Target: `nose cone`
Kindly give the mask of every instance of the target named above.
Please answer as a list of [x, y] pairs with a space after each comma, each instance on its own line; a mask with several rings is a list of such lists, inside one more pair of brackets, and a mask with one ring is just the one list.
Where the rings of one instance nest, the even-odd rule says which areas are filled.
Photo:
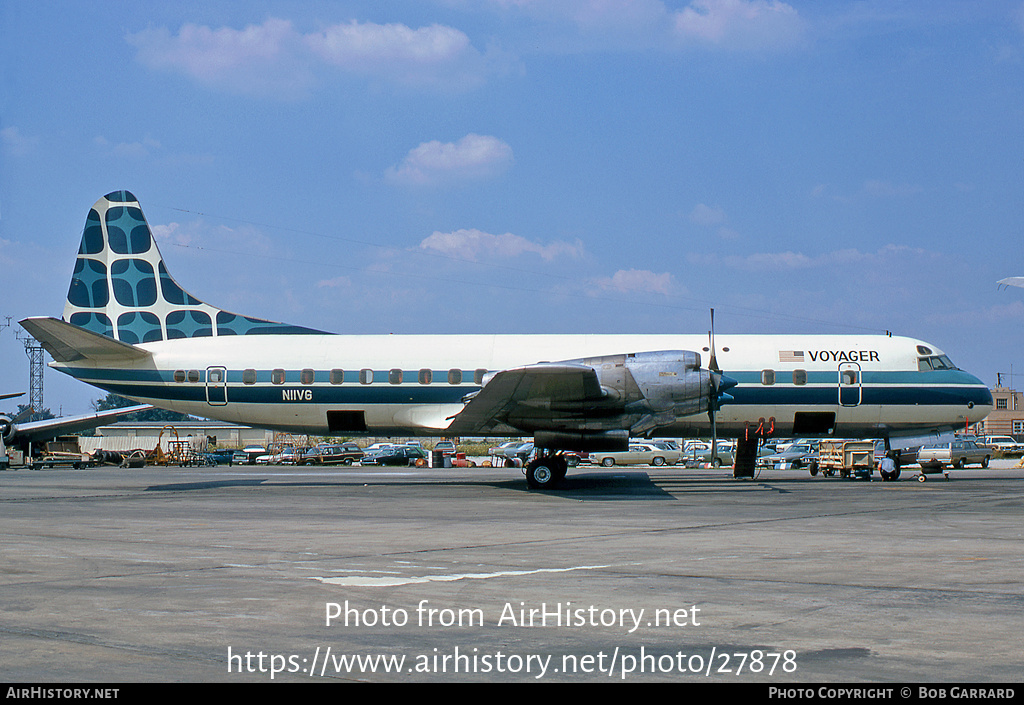
[[718, 386], [719, 393], [721, 394], [738, 385], [738, 381], [722, 374], [719, 379]]
[[990, 414], [994, 407], [994, 402], [991, 392], [981, 380], [971, 375], [970, 380], [978, 386], [967, 390], [965, 395], [968, 408], [967, 418], [972, 423], [982, 420]]

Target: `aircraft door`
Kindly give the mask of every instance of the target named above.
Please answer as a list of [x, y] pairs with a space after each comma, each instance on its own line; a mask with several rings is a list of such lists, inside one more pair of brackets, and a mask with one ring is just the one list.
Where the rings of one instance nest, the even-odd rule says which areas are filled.
[[861, 405], [862, 396], [862, 373], [859, 363], [847, 363], [839, 364], [839, 373], [838, 388], [839, 402], [841, 406], [852, 407]]
[[206, 381], [206, 393], [208, 405], [227, 405], [226, 378], [226, 368], [221, 366], [212, 366], [207, 368]]

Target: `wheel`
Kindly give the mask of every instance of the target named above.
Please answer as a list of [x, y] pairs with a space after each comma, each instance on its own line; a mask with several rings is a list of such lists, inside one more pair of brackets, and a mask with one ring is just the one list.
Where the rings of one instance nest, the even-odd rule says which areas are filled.
[[953, 467], [959, 469], [964, 467], [964, 458], [959, 458], [953, 463]]
[[925, 474], [921, 473], [918, 477], [918, 481], [923, 483], [927, 479]]
[[981, 467], [984, 468], [988, 468], [990, 460], [989, 456], [985, 456], [982, 461], [981, 463]]
[[819, 468], [819, 464], [815, 461], [811, 461], [809, 468], [810, 475], [813, 477], [817, 476]]
[[665, 459], [661, 457], [656, 457], [652, 459], [652, 465], [657, 466], [663, 466], [665, 463]]
[[715, 468], [720, 468], [722, 464], [722, 462], [721, 458], [717, 457], [715, 457], [712, 461], [712, 467]]
[[560, 464], [554, 458], [542, 458], [534, 460], [530, 463], [526, 471], [526, 475], [528, 486], [532, 489], [548, 489], [554, 486], [559, 480], [559, 470]]
[[615, 465], [615, 458], [607, 457], [602, 459], [601, 464], [605, 467], [611, 467]]

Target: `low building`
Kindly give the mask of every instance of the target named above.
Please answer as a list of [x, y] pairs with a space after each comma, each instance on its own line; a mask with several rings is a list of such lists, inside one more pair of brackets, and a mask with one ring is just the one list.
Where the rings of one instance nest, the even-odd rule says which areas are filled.
[[247, 445], [261, 445], [268, 448], [280, 435], [272, 431], [216, 421], [197, 420], [188, 422], [120, 422], [96, 428], [96, 436], [80, 437], [80, 445], [84, 453], [99, 450], [124, 452], [138, 449], [151, 450], [159, 443], [166, 452], [169, 440], [190, 440], [190, 446], [198, 450], [234, 448], [241, 448]]
[[984, 435], [1008, 435], [1019, 441], [1024, 440], [1024, 399], [1021, 392], [1006, 387], [996, 386], [991, 391], [994, 403], [993, 411], [981, 424], [980, 433]]

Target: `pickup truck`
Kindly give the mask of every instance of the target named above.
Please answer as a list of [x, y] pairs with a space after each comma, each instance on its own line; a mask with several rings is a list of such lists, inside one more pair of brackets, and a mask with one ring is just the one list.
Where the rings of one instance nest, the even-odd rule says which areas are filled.
[[992, 450], [979, 445], [973, 440], [960, 439], [949, 442], [923, 446], [918, 452], [917, 461], [922, 468], [930, 468], [941, 469], [947, 466], [961, 468], [969, 464], [979, 464], [983, 468], [987, 468], [991, 458]]

